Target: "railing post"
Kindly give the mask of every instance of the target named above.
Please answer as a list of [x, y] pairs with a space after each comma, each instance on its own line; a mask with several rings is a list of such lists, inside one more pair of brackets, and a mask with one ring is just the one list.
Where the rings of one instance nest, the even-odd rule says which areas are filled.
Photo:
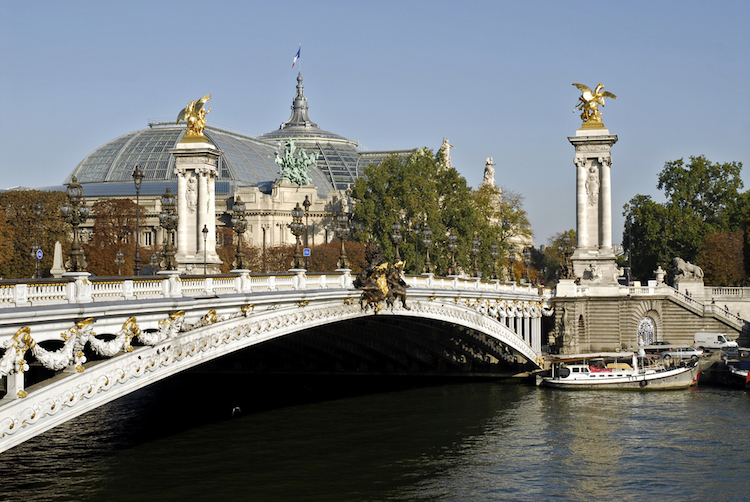
[[210, 294], [214, 293], [213, 292], [213, 278], [209, 277], [204, 278], [205, 293]]
[[92, 291], [91, 283], [87, 280], [90, 274], [86, 272], [69, 272], [63, 276], [75, 278], [74, 287], [74, 303], [88, 303], [92, 302]]
[[13, 289], [13, 299], [15, 306], [20, 307], [25, 306], [28, 302], [28, 285], [24, 284], [16, 284]]
[[134, 290], [134, 285], [133, 280], [125, 280], [121, 285], [123, 295], [126, 300], [135, 299]]
[[321, 275], [320, 278], [320, 283], [321, 289], [325, 289], [327, 288], [326, 281], [326, 275]]
[[276, 280], [275, 282], [276, 277], [274, 276], [269, 276], [268, 278], [268, 282], [269, 290], [271, 291], [275, 291], [276, 289]]
[[340, 287], [346, 289], [353, 289], [352, 278], [350, 274], [350, 269], [339, 269], [342, 273], [340, 277]]
[[296, 269], [293, 284], [295, 290], [299, 290], [306, 289], [306, 280], [305, 269]]
[[16, 372], [14, 371], [7, 374], [6, 379], [6, 394], [3, 399], [6, 400], [13, 400], [18, 399], [25, 395], [24, 384], [24, 374], [21, 372]]

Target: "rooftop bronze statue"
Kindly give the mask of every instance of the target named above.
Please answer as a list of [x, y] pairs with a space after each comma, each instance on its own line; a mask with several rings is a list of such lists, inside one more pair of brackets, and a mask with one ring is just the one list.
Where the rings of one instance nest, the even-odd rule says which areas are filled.
[[187, 137], [195, 136], [202, 137], [206, 122], [205, 116], [211, 111], [210, 107], [206, 110], [205, 105], [212, 96], [208, 94], [198, 100], [189, 102], [185, 108], [179, 113], [176, 123], [185, 120], [187, 123], [187, 131], [185, 135]]
[[602, 121], [601, 117], [602, 113], [597, 107], [604, 106], [604, 98], [616, 99], [615, 95], [607, 91], [603, 91], [603, 84], [599, 83], [593, 92], [589, 87], [579, 83], [572, 84], [577, 87], [582, 93], [577, 104], [577, 109], [582, 111], [581, 118], [585, 124], [600, 124], [601, 126]]
[[309, 169], [317, 165], [317, 161], [318, 155], [316, 151], [309, 154], [302, 148], [299, 149], [299, 157], [296, 156], [297, 149], [293, 141], [286, 141], [283, 157], [279, 155], [278, 150], [275, 154], [275, 162], [280, 168], [278, 175], [280, 179], [287, 179], [301, 186], [310, 184], [311, 180], [308, 174]]

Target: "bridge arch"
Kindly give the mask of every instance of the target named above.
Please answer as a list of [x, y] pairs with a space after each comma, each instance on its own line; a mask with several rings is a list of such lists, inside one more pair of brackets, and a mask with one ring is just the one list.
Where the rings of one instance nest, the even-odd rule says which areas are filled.
[[[537, 354], [530, 344], [507, 326], [498, 312], [499, 300], [449, 298], [425, 295], [409, 303], [410, 311], [400, 307], [381, 310], [376, 316], [372, 310], [363, 311], [349, 290], [340, 291], [309, 296], [309, 300], [289, 299], [285, 302], [275, 301], [259, 306], [232, 307], [233, 312], [217, 316], [213, 310], [183, 331], [184, 316], [175, 314], [159, 323], [159, 328], [142, 332], [140, 338], [148, 344], [118, 354], [110, 359], [72, 366], [50, 381], [29, 387], [27, 396], [2, 405], [0, 419], [0, 451], [6, 450], [67, 420], [169, 376], [264, 343], [287, 340], [304, 346], [318, 334], [344, 333], [334, 343], [330, 341], [318, 353], [334, 350], [345, 354], [353, 363], [353, 370], [362, 370], [361, 361], [368, 361], [367, 371], [412, 370], [506, 376], [538, 367]], [[139, 320], [135, 317], [127, 320], [116, 337], [130, 338], [137, 330]], [[373, 334], [395, 328], [401, 333], [373, 340]], [[355, 344], [350, 333], [354, 329], [369, 336]], [[534, 312], [541, 312], [540, 308], [527, 308], [527, 319]], [[293, 335], [307, 333], [300, 341]], [[242, 299], [234, 298], [233, 303], [237, 306]]]

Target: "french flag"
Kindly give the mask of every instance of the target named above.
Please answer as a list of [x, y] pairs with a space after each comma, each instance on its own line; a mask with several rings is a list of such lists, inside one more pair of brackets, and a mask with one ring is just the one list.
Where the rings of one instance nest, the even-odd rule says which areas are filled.
[[293, 60], [293, 63], [292, 68], [294, 67], [297, 61], [300, 56], [301, 46], [300, 47], [298, 50], [298, 51]]

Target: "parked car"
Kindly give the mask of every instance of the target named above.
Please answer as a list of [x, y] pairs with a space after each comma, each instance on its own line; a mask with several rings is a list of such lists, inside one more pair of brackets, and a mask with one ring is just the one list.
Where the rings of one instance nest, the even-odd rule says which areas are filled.
[[666, 360], [672, 359], [679, 360], [686, 360], [684, 359], [696, 360], [703, 356], [703, 352], [702, 350], [687, 346], [683, 347], [674, 347], [667, 351], [662, 352], [661, 357]]

